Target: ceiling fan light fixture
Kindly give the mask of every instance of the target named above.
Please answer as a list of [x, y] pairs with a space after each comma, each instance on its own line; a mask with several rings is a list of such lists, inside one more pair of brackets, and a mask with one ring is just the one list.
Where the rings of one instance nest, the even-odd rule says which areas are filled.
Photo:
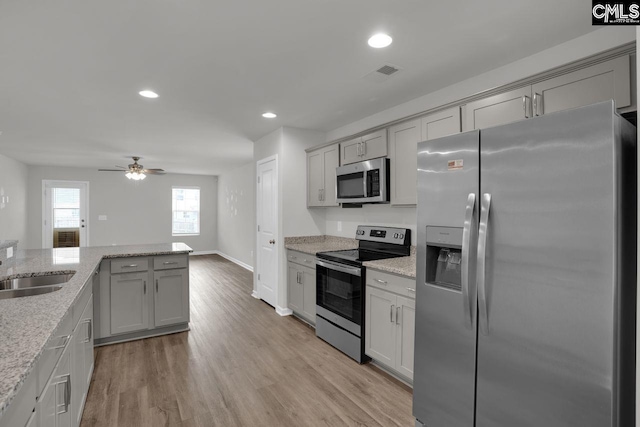
[[145, 179], [146, 175], [144, 173], [140, 172], [127, 172], [125, 175], [128, 179], [133, 180], [141, 180]]

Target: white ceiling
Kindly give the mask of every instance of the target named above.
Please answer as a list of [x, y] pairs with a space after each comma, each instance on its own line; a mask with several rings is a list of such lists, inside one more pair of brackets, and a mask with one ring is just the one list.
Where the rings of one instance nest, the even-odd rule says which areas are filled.
[[[100, 167], [128, 164], [126, 157], [139, 154], [145, 167], [163, 168], [170, 172], [216, 174], [251, 160], [253, 141], [281, 126], [330, 130], [597, 29], [590, 24], [590, 5], [581, 0], [547, 0], [525, 1], [504, 0], [462, 1], [396, 0], [120, 0], [98, 1], [76, 0], [44, 1], [0, 0], [0, 153], [30, 164]], [[402, 72], [383, 83], [374, 83], [361, 78], [387, 62], [403, 68]], [[378, 50], [367, 47], [367, 38], [380, 29], [389, 33], [395, 41], [389, 48]], [[161, 95], [157, 100], [142, 99], [137, 92], [150, 87]], [[278, 113], [278, 119], [266, 120], [260, 115], [269, 109]]]

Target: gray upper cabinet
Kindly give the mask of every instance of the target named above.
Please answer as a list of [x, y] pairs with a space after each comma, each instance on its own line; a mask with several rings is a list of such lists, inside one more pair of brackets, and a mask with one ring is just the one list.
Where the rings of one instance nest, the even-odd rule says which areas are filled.
[[149, 328], [148, 303], [147, 291], [149, 290], [147, 284], [148, 272], [138, 272], [140, 273], [116, 274], [111, 276], [110, 291], [110, 308], [111, 330], [112, 335], [137, 331]]
[[382, 157], [386, 157], [388, 153], [387, 140], [387, 129], [382, 129], [360, 137], [340, 143], [340, 164], [343, 165], [372, 159]]
[[336, 169], [339, 165], [339, 144], [330, 145], [313, 151], [307, 154], [307, 207], [322, 207], [337, 206], [335, 190], [336, 184]]
[[466, 106], [466, 119], [464, 129], [466, 131], [491, 127], [500, 125], [532, 117], [531, 112], [531, 86], [525, 87], [513, 90], [469, 103]]
[[391, 160], [391, 205], [416, 205], [417, 157], [417, 142], [442, 137], [460, 132], [461, 122], [460, 107], [453, 107], [421, 118], [398, 124], [389, 128], [389, 156]]
[[[155, 321], [154, 326], [158, 327], [184, 323], [189, 321], [189, 291], [188, 272], [186, 268], [179, 268], [168, 270], [154, 271], [154, 287], [155, 295], [154, 299]], [[164, 262], [172, 262], [170, 260]]]
[[598, 102], [614, 99], [617, 108], [623, 108], [631, 105], [631, 84], [629, 56], [623, 56], [603, 62], [517, 89], [471, 102], [466, 105], [466, 119], [463, 127], [465, 131], [495, 126], [554, 112], [588, 105]]
[[534, 115], [541, 115], [563, 110], [584, 106], [603, 101], [613, 99], [617, 108], [628, 107], [631, 103], [630, 74], [629, 56], [625, 56], [601, 63], [532, 85], [532, 91]]

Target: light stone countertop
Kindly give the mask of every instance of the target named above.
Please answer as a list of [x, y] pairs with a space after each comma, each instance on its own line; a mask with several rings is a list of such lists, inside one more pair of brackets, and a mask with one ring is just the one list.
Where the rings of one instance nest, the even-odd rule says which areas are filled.
[[396, 274], [416, 279], [416, 246], [411, 246], [410, 256], [385, 259], [381, 260], [364, 262], [363, 265], [368, 268]]
[[319, 236], [286, 237], [285, 238], [285, 248], [288, 249], [298, 251], [312, 255], [316, 255], [316, 253], [321, 252], [352, 249], [358, 248], [358, 241], [354, 239], [332, 236], [319, 235]]
[[[313, 255], [319, 252], [352, 249], [358, 248], [358, 240], [334, 236], [316, 235], [318, 236], [285, 237], [285, 248]], [[396, 274], [412, 278], [416, 278], [416, 246], [411, 246], [410, 256], [385, 259], [384, 260], [370, 261], [362, 263], [365, 267], [382, 271]]]
[[75, 271], [74, 276], [58, 291], [42, 295], [0, 300], [0, 420], [6, 409], [36, 364], [49, 339], [54, 335], [61, 321], [83, 289], [99, 266], [102, 259], [135, 256], [146, 256], [180, 254], [192, 252], [191, 248], [182, 242], [162, 244], [49, 249], [37, 250], [18, 250], [15, 255], [0, 266], [0, 280], [7, 278], [36, 276], [58, 271]]

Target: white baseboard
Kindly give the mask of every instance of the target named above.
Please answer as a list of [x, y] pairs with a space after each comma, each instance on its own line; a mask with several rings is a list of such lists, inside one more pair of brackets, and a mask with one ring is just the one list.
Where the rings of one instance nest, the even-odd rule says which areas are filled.
[[256, 299], [260, 299], [260, 298], [256, 290], [253, 290], [251, 296], [255, 298]]
[[228, 260], [242, 267], [251, 272], [255, 271], [254, 270], [253, 267], [224, 253], [219, 251], [214, 251], [214, 253], [219, 255]]
[[280, 315], [281, 316], [288, 316], [293, 314], [293, 312], [291, 309], [287, 308], [283, 308], [279, 306], [276, 306], [276, 313]]
[[190, 253], [190, 256], [205, 255], [211, 255], [216, 254], [219, 252], [216, 250], [207, 250], [205, 251], [194, 251]]

